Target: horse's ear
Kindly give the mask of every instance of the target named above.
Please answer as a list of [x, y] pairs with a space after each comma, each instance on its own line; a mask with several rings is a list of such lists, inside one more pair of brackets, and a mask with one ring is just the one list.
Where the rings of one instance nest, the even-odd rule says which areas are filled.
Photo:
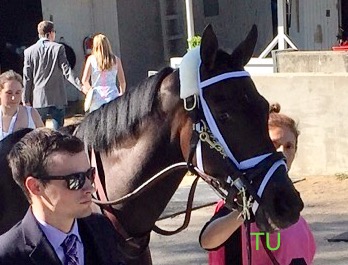
[[203, 35], [201, 41], [200, 54], [201, 60], [204, 66], [209, 70], [213, 68], [215, 63], [216, 56], [218, 48], [218, 41], [216, 36], [211, 25], [209, 23], [204, 30]]
[[231, 53], [232, 61], [235, 63], [239, 66], [244, 67], [249, 61], [253, 54], [256, 43], [258, 37], [258, 33], [257, 26], [254, 24], [252, 27], [245, 40], [241, 42], [237, 48]]

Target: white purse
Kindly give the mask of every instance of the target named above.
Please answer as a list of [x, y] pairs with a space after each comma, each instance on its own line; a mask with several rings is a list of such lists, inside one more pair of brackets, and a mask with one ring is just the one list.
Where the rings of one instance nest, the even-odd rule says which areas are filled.
[[84, 103], [84, 111], [87, 112], [88, 112], [91, 106], [94, 92], [94, 89], [90, 89], [86, 95]]

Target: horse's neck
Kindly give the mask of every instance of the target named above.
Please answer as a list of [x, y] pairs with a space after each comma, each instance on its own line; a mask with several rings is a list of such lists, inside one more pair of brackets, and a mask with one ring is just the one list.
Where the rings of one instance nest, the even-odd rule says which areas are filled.
[[[126, 141], [112, 151], [108, 156], [102, 154], [103, 166], [105, 170], [107, 193], [110, 200], [119, 198], [133, 191], [143, 183], [164, 168], [172, 164], [183, 161], [178, 139], [170, 139], [170, 131], [165, 129], [165, 125], [160, 126], [154, 124], [147, 127], [141, 134], [139, 139]], [[185, 173], [182, 169], [180, 172], [175, 172], [158, 183], [148, 191], [138, 198], [119, 206], [115, 207], [120, 210], [119, 216], [127, 231], [132, 234], [141, 234], [152, 229], [153, 225], [163, 211], [172, 196], [183, 178]], [[148, 209], [151, 209], [150, 213]]]
[[144, 131], [138, 139], [128, 139], [122, 142], [118, 147], [113, 149], [110, 154], [102, 156], [103, 165], [106, 177], [107, 192], [109, 197], [116, 198], [120, 197], [131, 191], [133, 187], [135, 187], [145, 181], [144, 177], [152, 177], [150, 176], [143, 176], [144, 172], [149, 166], [154, 164], [156, 168], [163, 166], [159, 164], [151, 159], [157, 152], [166, 153], [165, 147], [161, 152], [159, 143], [162, 141], [163, 135], [158, 131], [158, 127], [149, 125]]

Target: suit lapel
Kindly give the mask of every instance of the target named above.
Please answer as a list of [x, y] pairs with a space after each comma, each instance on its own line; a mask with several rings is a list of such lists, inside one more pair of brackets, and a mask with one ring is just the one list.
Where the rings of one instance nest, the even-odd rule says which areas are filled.
[[42, 231], [39, 226], [36, 220], [31, 211], [30, 207], [22, 221], [22, 229], [24, 241], [27, 246], [30, 258], [34, 264], [43, 265], [62, 265], [57, 255]]
[[46, 240], [42, 240], [32, 251], [30, 255], [29, 255], [33, 263], [39, 265], [60, 265], [62, 264], [58, 257], [53, 249], [46, 239]]

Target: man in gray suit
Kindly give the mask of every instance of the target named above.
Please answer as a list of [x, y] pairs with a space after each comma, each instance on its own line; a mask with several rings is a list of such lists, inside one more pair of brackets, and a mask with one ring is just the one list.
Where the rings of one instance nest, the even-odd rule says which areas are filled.
[[23, 79], [24, 83], [23, 104], [30, 105], [37, 109], [44, 123], [45, 123], [48, 113], [52, 117], [54, 130], [64, 125], [65, 106], [67, 105], [67, 97], [64, 84], [64, 77], [70, 82], [79, 90], [83, 92], [80, 81], [73, 73], [67, 60], [64, 45], [54, 42], [56, 34], [53, 22], [49, 21], [41, 21], [38, 25], [39, 40], [24, 51], [24, 56]]

